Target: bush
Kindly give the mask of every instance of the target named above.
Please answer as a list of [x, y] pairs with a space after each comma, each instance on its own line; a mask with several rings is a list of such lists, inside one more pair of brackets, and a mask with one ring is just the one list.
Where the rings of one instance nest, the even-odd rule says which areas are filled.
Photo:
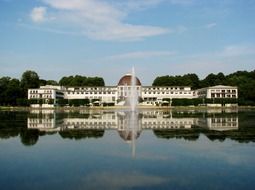
[[16, 100], [16, 104], [19, 106], [28, 106], [29, 105], [29, 101], [27, 99], [23, 98], [19, 98]]
[[194, 105], [196, 106], [203, 103], [203, 99], [199, 99], [199, 98], [197, 99], [172, 99], [172, 106], [187, 106]]
[[68, 105], [68, 99], [57, 99], [57, 103], [59, 106], [63, 106]]
[[89, 99], [71, 99], [73, 100], [69, 100], [69, 102], [68, 102], [70, 106], [75, 106], [75, 107], [88, 105], [90, 103]]
[[109, 106], [113, 106], [116, 105], [112, 102], [110, 103], [104, 102], [103, 105], [104, 107]]

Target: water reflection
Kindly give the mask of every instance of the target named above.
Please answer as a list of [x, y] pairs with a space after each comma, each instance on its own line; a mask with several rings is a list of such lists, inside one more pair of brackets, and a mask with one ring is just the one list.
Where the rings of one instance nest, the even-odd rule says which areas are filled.
[[220, 114], [215, 113], [211, 114], [205, 113], [199, 114], [195, 112], [176, 112], [174, 113], [170, 111], [165, 112], [161, 111], [153, 111], [129, 112], [122, 111], [110, 112], [100, 111], [94, 112], [69, 112], [57, 113], [52, 110], [45, 110], [41, 111], [37, 110], [35, 111], [31, 111], [28, 117], [27, 124], [28, 129], [37, 129], [41, 131], [52, 132], [56, 132], [68, 130], [117, 130], [122, 138], [128, 142], [131, 138], [131, 132], [135, 126], [137, 133], [136, 138], [138, 138], [142, 130], [168, 130], [170, 129], [187, 130], [200, 128], [210, 130], [219, 131], [238, 130], [239, 123], [238, 120], [238, 114], [235, 112]]
[[[24, 145], [35, 145], [39, 139], [39, 136], [55, 134], [59, 134], [64, 139], [71, 139], [102, 138], [106, 131], [116, 131], [120, 138], [132, 145], [134, 155], [135, 147], [135, 141], [141, 136], [144, 131], [152, 131], [156, 138], [171, 139], [183, 139], [193, 141], [198, 139], [201, 134], [205, 135], [211, 140], [218, 140], [223, 141], [227, 138], [241, 142], [254, 142], [255, 138], [254, 119], [244, 112], [238, 112], [235, 110], [197, 111], [175, 111], [145, 110], [137, 112], [119, 111], [65, 111], [43, 110], [33, 110], [29, 113], [11, 112], [0, 112], [0, 118], [2, 122], [0, 124], [0, 138], [5, 139], [11, 138], [19, 135]], [[253, 114], [255, 112], [247, 112]]]
[[187, 140], [197, 140], [201, 134], [205, 134], [210, 140], [224, 140], [227, 138], [235, 139], [235, 137], [239, 135], [238, 129], [239, 125], [238, 114], [237, 112], [226, 112], [222, 113], [212, 112], [183, 112], [161, 111], [142, 111], [138, 112], [118, 111], [108, 112], [110, 111], [93, 111], [67, 112], [57, 113], [52, 110], [45, 110], [41, 111], [37, 110], [30, 113], [27, 122], [28, 129], [36, 129], [42, 132], [58, 132], [62, 138], [76, 139], [93, 138], [101, 138], [106, 130], [116, 130], [121, 138], [126, 142], [132, 145], [132, 155], [135, 156], [135, 140], [141, 136], [142, 131], [148, 130], [152, 130], [156, 137], [165, 139], [180, 138]]

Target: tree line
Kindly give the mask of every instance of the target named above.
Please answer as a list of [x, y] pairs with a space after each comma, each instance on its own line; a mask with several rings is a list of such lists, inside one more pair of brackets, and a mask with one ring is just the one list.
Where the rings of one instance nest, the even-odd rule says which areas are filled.
[[255, 105], [255, 70], [250, 72], [246, 71], [239, 71], [232, 73], [228, 75], [224, 75], [223, 73], [214, 74], [212, 73], [206, 76], [204, 79], [200, 80], [198, 76], [194, 73], [181, 75], [171, 76], [168, 75], [164, 76], [157, 76], [153, 82], [153, 86], [190, 86], [193, 90], [197, 89], [210, 86], [221, 85], [237, 86], [238, 88], [239, 102], [241, 105]]
[[76, 86], [105, 86], [104, 79], [100, 77], [89, 77], [77, 75], [75, 76], [65, 76], [60, 79], [59, 82], [53, 80], [49, 80], [41, 79], [38, 74], [34, 71], [28, 70], [23, 73], [20, 80], [15, 78], [8, 77], [1, 77], [0, 80], [0, 105], [3, 106], [27, 106], [28, 104], [27, 97], [27, 93], [28, 89], [33, 88], [39, 88], [40, 86], [49, 85], [56, 85], [71, 86], [69, 87]]

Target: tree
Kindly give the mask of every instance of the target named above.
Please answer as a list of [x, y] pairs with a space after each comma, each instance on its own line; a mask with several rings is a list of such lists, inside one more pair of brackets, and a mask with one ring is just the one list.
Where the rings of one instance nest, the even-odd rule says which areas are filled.
[[191, 73], [180, 76], [181, 75], [173, 76], [169, 76], [169, 75], [158, 77], [154, 80], [153, 85], [154, 86], [190, 86], [195, 89], [197, 89], [199, 86], [199, 79], [197, 75], [192, 73]]
[[40, 85], [40, 80], [38, 75], [35, 71], [27, 70], [29, 71], [25, 71], [22, 75], [21, 80], [20, 86], [21, 85], [22, 90], [23, 94], [22, 93], [23, 97], [25, 97], [27, 96], [27, 90], [30, 88], [38, 88]]
[[12, 79], [9, 77], [4, 77], [0, 78], [0, 105], [12, 105], [12, 106], [16, 105], [16, 101], [21, 95], [20, 81], [17, 79]]
[[46, 85], [58, 85], [58, 82], [54, 80], [47, 80], [46, 83]]
[[61, 80], [59, 82], [60, 85], [63, 86], [73, 86], [71, 87], [78, 86], [105, 86], [104, 79], [100, 77], [89, 77], [77, 75], [75, 76], [70, 76], [66, 77], [66, 76], [61, 78]]

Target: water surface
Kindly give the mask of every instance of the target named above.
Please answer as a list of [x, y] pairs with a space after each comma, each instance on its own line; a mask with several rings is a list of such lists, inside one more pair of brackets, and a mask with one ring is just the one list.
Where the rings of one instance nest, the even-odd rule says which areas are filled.
[[255, 150], [254, 146], [255, 138], [255, 111], [219, 110], [198, 111], [142, 110], [134, 113], [123, 110], [111, 111], [68, 111], [37, 110], [29, 112], [16, 112], [4, 111], [0, 112], [0, 189], [107, 189], [255, 189]]

